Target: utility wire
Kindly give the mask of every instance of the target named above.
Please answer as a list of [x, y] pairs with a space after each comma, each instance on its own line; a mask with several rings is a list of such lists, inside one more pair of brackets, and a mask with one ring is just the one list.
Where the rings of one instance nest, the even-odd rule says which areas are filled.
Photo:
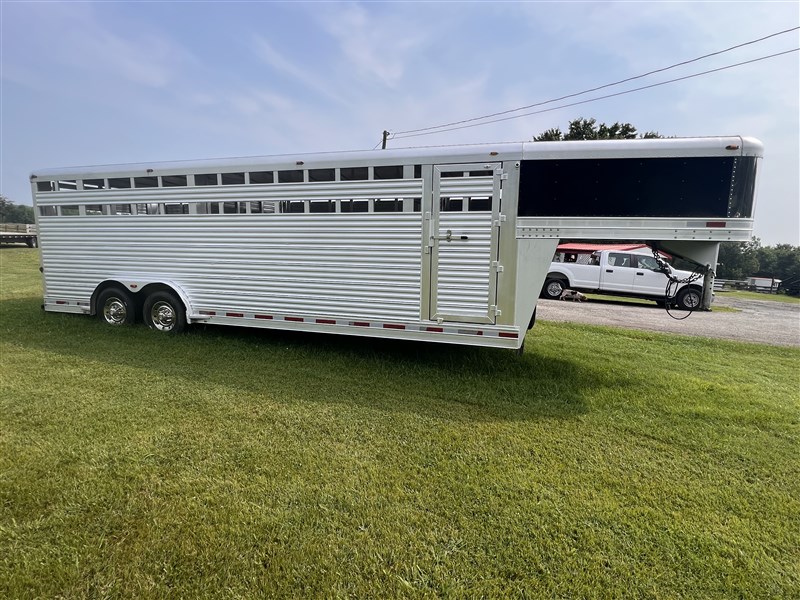
[[[520, 107], [473, 118], [447, 123], [441, 125], [396, 132], [391, 137], [399, 136], [410, 137], [404, 134], [418, 133], [438, 129], [449, 128], [454, 126], [483, 120], [560, 101], [643, 78], [653, 74], [662, 72], [725, 53], [800, 29], [800, 27], [794, 27], [724, 49], [688, 60], [677, 63], [642, 74], [556, 98]], [[444, 129], [449, 132], [452, 129]]]
[[584, 100], [520, 114], [490, 120], [486, 120], [479, 123], [472, 123], [475, 119], [458, 122], [466, 124], [454, 124], [450, 127], [444, 125], [439, 128], [430, 128], [394, 134], [391, 139], [400, 139], [428, 135], [500, 122], [552, 111], [628, 94], [677, 82], [749, 64], [766, 60], [794, 52], [800, 51], [800, 47], [789, 50], [697, 73], [669, 80]]

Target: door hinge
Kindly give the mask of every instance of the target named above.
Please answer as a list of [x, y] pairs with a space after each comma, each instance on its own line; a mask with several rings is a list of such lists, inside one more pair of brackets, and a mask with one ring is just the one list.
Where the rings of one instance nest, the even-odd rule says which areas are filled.
[[494, 222], [494, 226], [497, 227], [501, 227], [501, 224], [507, 221], [507, 219], [506, 215], [502, 214], [500, 214], [496, 220]]
[[509, 176], [509, 174], [507, 173], [503, 173], [500, 177], [501, 180], [508, 180]]
[[489, 310], [490, 314], [494, 316], [499, 316], [503, 313], [502, 312], [496, 305], [490, 305]]
[[500, 273], [504, 271], [504, 267], [498, 262], [500, 261], [492, 261], [491, 264], [492, 268], [494, 268], [496, 272]]

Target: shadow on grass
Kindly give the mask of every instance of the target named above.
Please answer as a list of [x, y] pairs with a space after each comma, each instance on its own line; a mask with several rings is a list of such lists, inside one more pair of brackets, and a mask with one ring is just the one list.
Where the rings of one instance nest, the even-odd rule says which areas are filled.
[[272, 401], [334, 403], [365, 406], [390, 411], [410, 411], [452, 420], [570, 418], [586, 412], [586, 392], [626, 385], [619, 375], [558, 352], [559, 336], [548, 336], [539, 343], [529, 337], [526, 352], [520, 357], [507, 350], [274, 330], [199, 325], [191, 327], [185, 335], [167, 336], [150, 331], [142, 325], [114, 329], [86, 316], [43, 313], [39, 297], [0, 301], [0, 333], [5, 342], [19, 347], [103, 365], [97, 375], [107, 377], [120, 367], [143, 370], [143, 377], [161, 376], [207, 387], [216, 385], [238, 393], [268, 396]]

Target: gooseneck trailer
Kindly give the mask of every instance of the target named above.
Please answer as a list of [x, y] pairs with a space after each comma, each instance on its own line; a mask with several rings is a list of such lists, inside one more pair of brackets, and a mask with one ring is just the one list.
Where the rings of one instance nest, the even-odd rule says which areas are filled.
[[273, 328], [520, 349], [534, 318], [537, 300], [559, 239], [641, 240], [714, 270], [720, 241], [747, 241], [752, 236], [757, 167], [764, 149], [758, 140], [741, 137], [573, 142], [537, 142], [330, 153], [38, 170], [31, 178], [44, 281], [44, 308], [48, 311], [97, 315], [111, 326], [142, 320], [153, 329], [174, 333], [193, 323]]

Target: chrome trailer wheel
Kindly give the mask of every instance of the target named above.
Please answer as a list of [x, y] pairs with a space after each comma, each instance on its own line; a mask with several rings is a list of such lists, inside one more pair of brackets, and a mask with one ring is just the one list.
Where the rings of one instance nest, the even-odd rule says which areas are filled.
[[101, 292], [97, 298], [96, 305], [96, 312], [99, 318], [107, 324], [114, 326], [119, 326], [127, 324], [132, 324], [135, 320], [135, 304], [130, 294], [125, 290], [118, 288], [107, 288]]
[[182, 303], [172, 292], [163, 291], [151, 293], [145, 301], [143, 309], [143, 316], [146, 324], [152, 329], [166, 333], [178, 333], [184, 330], [186, 326], [186, 322], [185, 309]]

